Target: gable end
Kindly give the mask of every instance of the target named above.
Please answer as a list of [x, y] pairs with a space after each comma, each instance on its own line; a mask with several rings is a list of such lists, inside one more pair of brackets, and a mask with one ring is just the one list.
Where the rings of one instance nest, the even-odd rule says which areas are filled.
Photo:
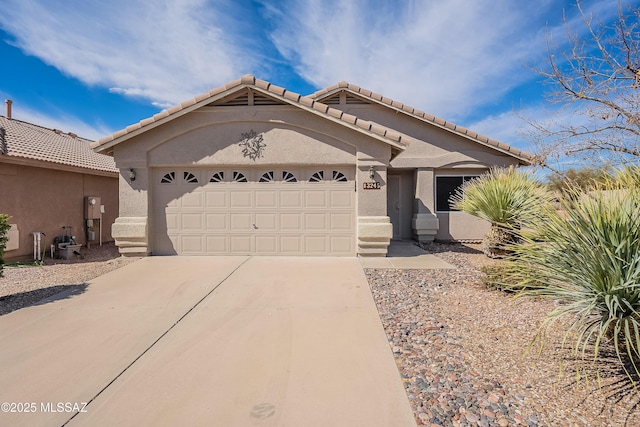
[[237, 92], [229, 96], [219, 100], [218, 100], [206, 105], [209, 106], [226, 107], [241, 106], [262, 106], [287, 105], [282, 101], [268, 96], [261, 92], [253, 91], [247, 88], [246, 90]]

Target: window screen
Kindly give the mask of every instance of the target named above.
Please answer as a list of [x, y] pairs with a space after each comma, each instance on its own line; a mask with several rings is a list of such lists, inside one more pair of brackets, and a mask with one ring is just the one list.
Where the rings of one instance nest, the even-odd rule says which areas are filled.
[[446, 212], [449, 211], [455, 211], [448, 200], [464, 182], [471, 180], [478, 176], [441, 176], [436, 178], [436, 211]]

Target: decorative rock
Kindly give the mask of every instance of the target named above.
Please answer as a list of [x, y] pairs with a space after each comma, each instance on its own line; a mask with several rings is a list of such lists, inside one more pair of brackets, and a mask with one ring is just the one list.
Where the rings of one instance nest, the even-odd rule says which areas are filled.
[[[467, 261], [467, 246], [431, 244], [429, 248], [439, 257], [456, 266], [456, 270], [365, 270], [378, 311], [418, 424], [434, 427], [455, 426], [507, 427], [517, 425], [538, 426], [567, 425], [605, 425], [600, 423], [585, 424], [579, 413], [568, 412], [566, 417], [558, 412], [550, 412], [540, 404], [540, 387], [530, 376], [530, 365], [503, 364], [504, 370], [496, 373], [488, 355], [500, 361], [503, 354], [498, 353], [506, 333], [516, 327], [520, 336], [537, 328], [523, 323], [517, 325], [519, 310], [478, 310], [487, 295], [489, 300], [507, 304], [511, 297], [491, 291], [478, 290], [483, 274]], [[470, 332], [476, 324], [486, 324], [481, 316], [496, 318], [486, 322], [493, 327], [479, 330], [478, 340], [469, 342]], [[517, 347], [517, 353], [522, 354], [522, 347]], [[461, 325], [472, 329], [460, 330]], [[473, 365], [478, 361], [486, 364]]]
[[466, 417], [467, 421], [468, 421], [471, 423], [477, 423], [480, 421], [480, 417], [477, 414], [473, 413], [467, 413], [465, 417]]

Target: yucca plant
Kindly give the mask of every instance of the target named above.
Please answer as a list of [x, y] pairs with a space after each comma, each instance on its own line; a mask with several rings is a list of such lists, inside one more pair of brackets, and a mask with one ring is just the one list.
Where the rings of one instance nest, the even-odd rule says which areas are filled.
[[507, 246], [515, 241], [521, 229], [527, 227], [531, 219], [538, 216], [544, 211], [551, 216], [553, 194], [535, 180], [531, 174], [512, 167], [507, 168], [493, 168], [488, 172], [475, 179], [468, 181], [453, 194], [450, 199], [455, 209], [460, 210], [490, 222], [491, 227], [483, 242], [483, 252], [488, 256], [494, 258], [505, 256]]
[[570, 324], [563, 342], [575, 332], [574, 352], [584, 358], [589, 348], [593, 350], [593, 362], [599, 361], [601, 344], [606, 341], [612, 343], [621, 363], [626, 357], [632, 364], [633, 369], [637, 375], [640, 356], [640, 186], [629, 185], [630, 182], [640, 182], [624, 174], [634, 175], [640, 169], [624, 171], [601, 188], [584, 193], [576, 189], [570, 200], [562, 202], [567, 215], [541, 216], [535, 223], [536, 230], [543, 243], [524, 237], [522, 242], [512, 246], [512, 258], [516, 267], [513, 278], [519, 287], [528, 288], [520, 295], [546, 298], [560, 303], [543, 322], [543, 329], [560, 318], [569, 319]]
[[616, 174], [609, 179], [605, 184], [613, 188], [633, 188], [640, 189], [640, 166], [635, 165], [631, 165], [618, 170]]

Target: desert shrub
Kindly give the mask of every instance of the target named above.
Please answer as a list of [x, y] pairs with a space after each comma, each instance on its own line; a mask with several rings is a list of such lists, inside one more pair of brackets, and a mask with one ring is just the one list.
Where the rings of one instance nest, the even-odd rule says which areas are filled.
[[484, 240], [483, 249], [486, 255], [493, 258], [503, 256], [506, 252], [507, 245], [514, 242], [517, 238], [520, 230], [527, 227], [532, 218], [538, 217], [544, 212], [551, 212], [553, 197], [552, 193], [534, 179], [532, 175], [510, 166], [509, 168], [495, 168], [475, 179], [468, 181], [453, 194], [451, 198], [454, 208], [483, 219], [491, 223], [491, 228]]
[[552, 173], [547, 179], [547, 184], [550, 190], [565, 196], [575, 193], [575, 189], [579, 188], [586, 191], [603, 183], [611, 177], [611, 171], [606, 168], [585, 167], [581, 169], [570, 168], [562, 173], [556, 172]]
[[0, 214], [0, 277], [3, 277], [4, 258], [4, 251], [6, 247], [6, 244], [8, 240], [8, 233], [10, 226], [8, 222], [9, 216], [5, 214]]
[[[585, 193], [579, 188], [573, 189], [574, 195], [564, 202], [566, 214], [548, 217], [542, 216], [535, 222], [536, 233], [544, 239], [543, 243], [535, 242], [525, 237], [521, 243], [513, 245], [512, 259], [516, 268], [512, 272], [512, 277], [522, 288], [528, 288], [520, 295], [542, 297], [558, 302], [557, 306], [548, 316], [543, 325], [543, 329], [559, 318], [568, 318], [571, 325], [565, 338], [575, 333], [574, 351], [585, 358], [587, 348], [592, 347], [594, 362], [599, 360], [600, 345], [604, 342], [612, 343], [620, 361], [628, 356], [633, 362], [633, 369], [638, 373], [637, 362], [640, 358], [640, 226], [640, 187], [629, 186], [623, 179], [609, 180], [607, 186]], [[634, 174], [633, 169], [623, 173]]]
[[523, 291], [530, 288], [539, 286], [539, 282], [535, 279], [530, 280], [525, 283], [519, 278], [519, 266], [511, 260], [497, 264], [484, 266], [480, 270], [485, 274], [482, 278], [482, 283], [485, 287], [511, 293], [515, 293]]

